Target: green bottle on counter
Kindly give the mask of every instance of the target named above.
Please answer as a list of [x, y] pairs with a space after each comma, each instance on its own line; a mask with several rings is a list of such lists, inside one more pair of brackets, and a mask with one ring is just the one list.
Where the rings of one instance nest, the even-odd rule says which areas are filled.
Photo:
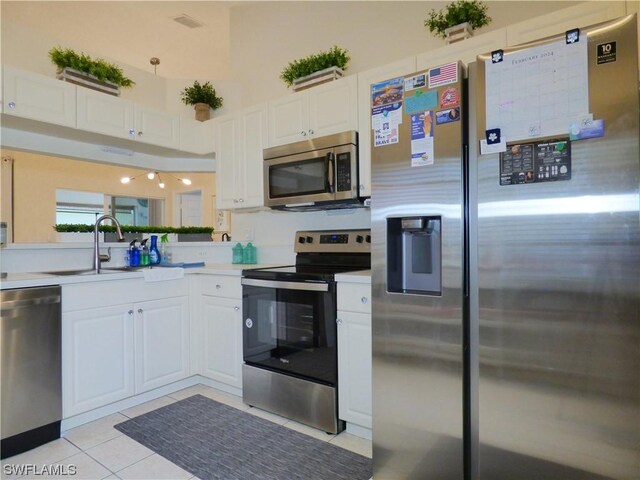
[[232, 263], [235, 264], [242, 264], [243, 262], [243, 249], [242, 244], [238, 242], [232, 249]]
[[243, 263], [248, 264], [255, 264], [256, 262], [256, 255], [257, 257], [256, 247], [250, 242], [249, 242], [244, 249], [243, 256]]

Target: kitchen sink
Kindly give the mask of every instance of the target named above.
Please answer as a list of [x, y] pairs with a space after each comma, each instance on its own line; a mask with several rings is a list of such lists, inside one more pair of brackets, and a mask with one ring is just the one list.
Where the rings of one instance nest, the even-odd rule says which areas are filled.
[[[49, 275], [62, 276], [85, 275], [95, 275], [96, 271], [93, 269], [78, 269], [76, 270], [66, 270], [54, 271], [40, 272]], [[101, 274], [119, 273], [128, 272], [133, 272], [137, 270], [133, 268], [127, 267], [102, 267], [100, 273]]]

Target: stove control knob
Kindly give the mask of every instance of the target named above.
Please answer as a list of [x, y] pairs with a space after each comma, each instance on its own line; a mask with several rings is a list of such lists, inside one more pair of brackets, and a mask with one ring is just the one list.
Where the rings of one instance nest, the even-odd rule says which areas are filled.
[[366, 241], [367, 243], [371, 243], [371, 235], [367, 235], [366, 237]]
[[306, 243], [313, 243], [313, 237], [309, 236], [307, 236], [306, 239]]
[[362, 243], [364, 242], [364, 237], [361, 235], [357, 235], [356, 240], [356, 242], [361, 244]]
[[298, 242], [302, 244], [304, 244], [306, 240], [305, 241], [305, 237], [301, 236], [298, 238]]

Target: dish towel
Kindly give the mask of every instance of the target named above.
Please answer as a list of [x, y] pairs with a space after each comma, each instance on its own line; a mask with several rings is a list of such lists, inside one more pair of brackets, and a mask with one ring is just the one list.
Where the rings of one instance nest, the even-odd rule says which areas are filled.
[[184, 277], [184, 268], [160, 268], [144, 269], [144, 278], [146, 282], [155, 282], [169, 280], [179, 279]]

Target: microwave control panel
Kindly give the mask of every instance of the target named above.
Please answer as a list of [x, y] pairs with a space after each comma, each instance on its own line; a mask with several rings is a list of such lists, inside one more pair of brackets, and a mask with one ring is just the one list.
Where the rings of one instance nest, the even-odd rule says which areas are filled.
[[350, 152], [345, 152], [343, 153], [338, 153], [336, 156], [336, 191], [351, 191], [351, 156]]

